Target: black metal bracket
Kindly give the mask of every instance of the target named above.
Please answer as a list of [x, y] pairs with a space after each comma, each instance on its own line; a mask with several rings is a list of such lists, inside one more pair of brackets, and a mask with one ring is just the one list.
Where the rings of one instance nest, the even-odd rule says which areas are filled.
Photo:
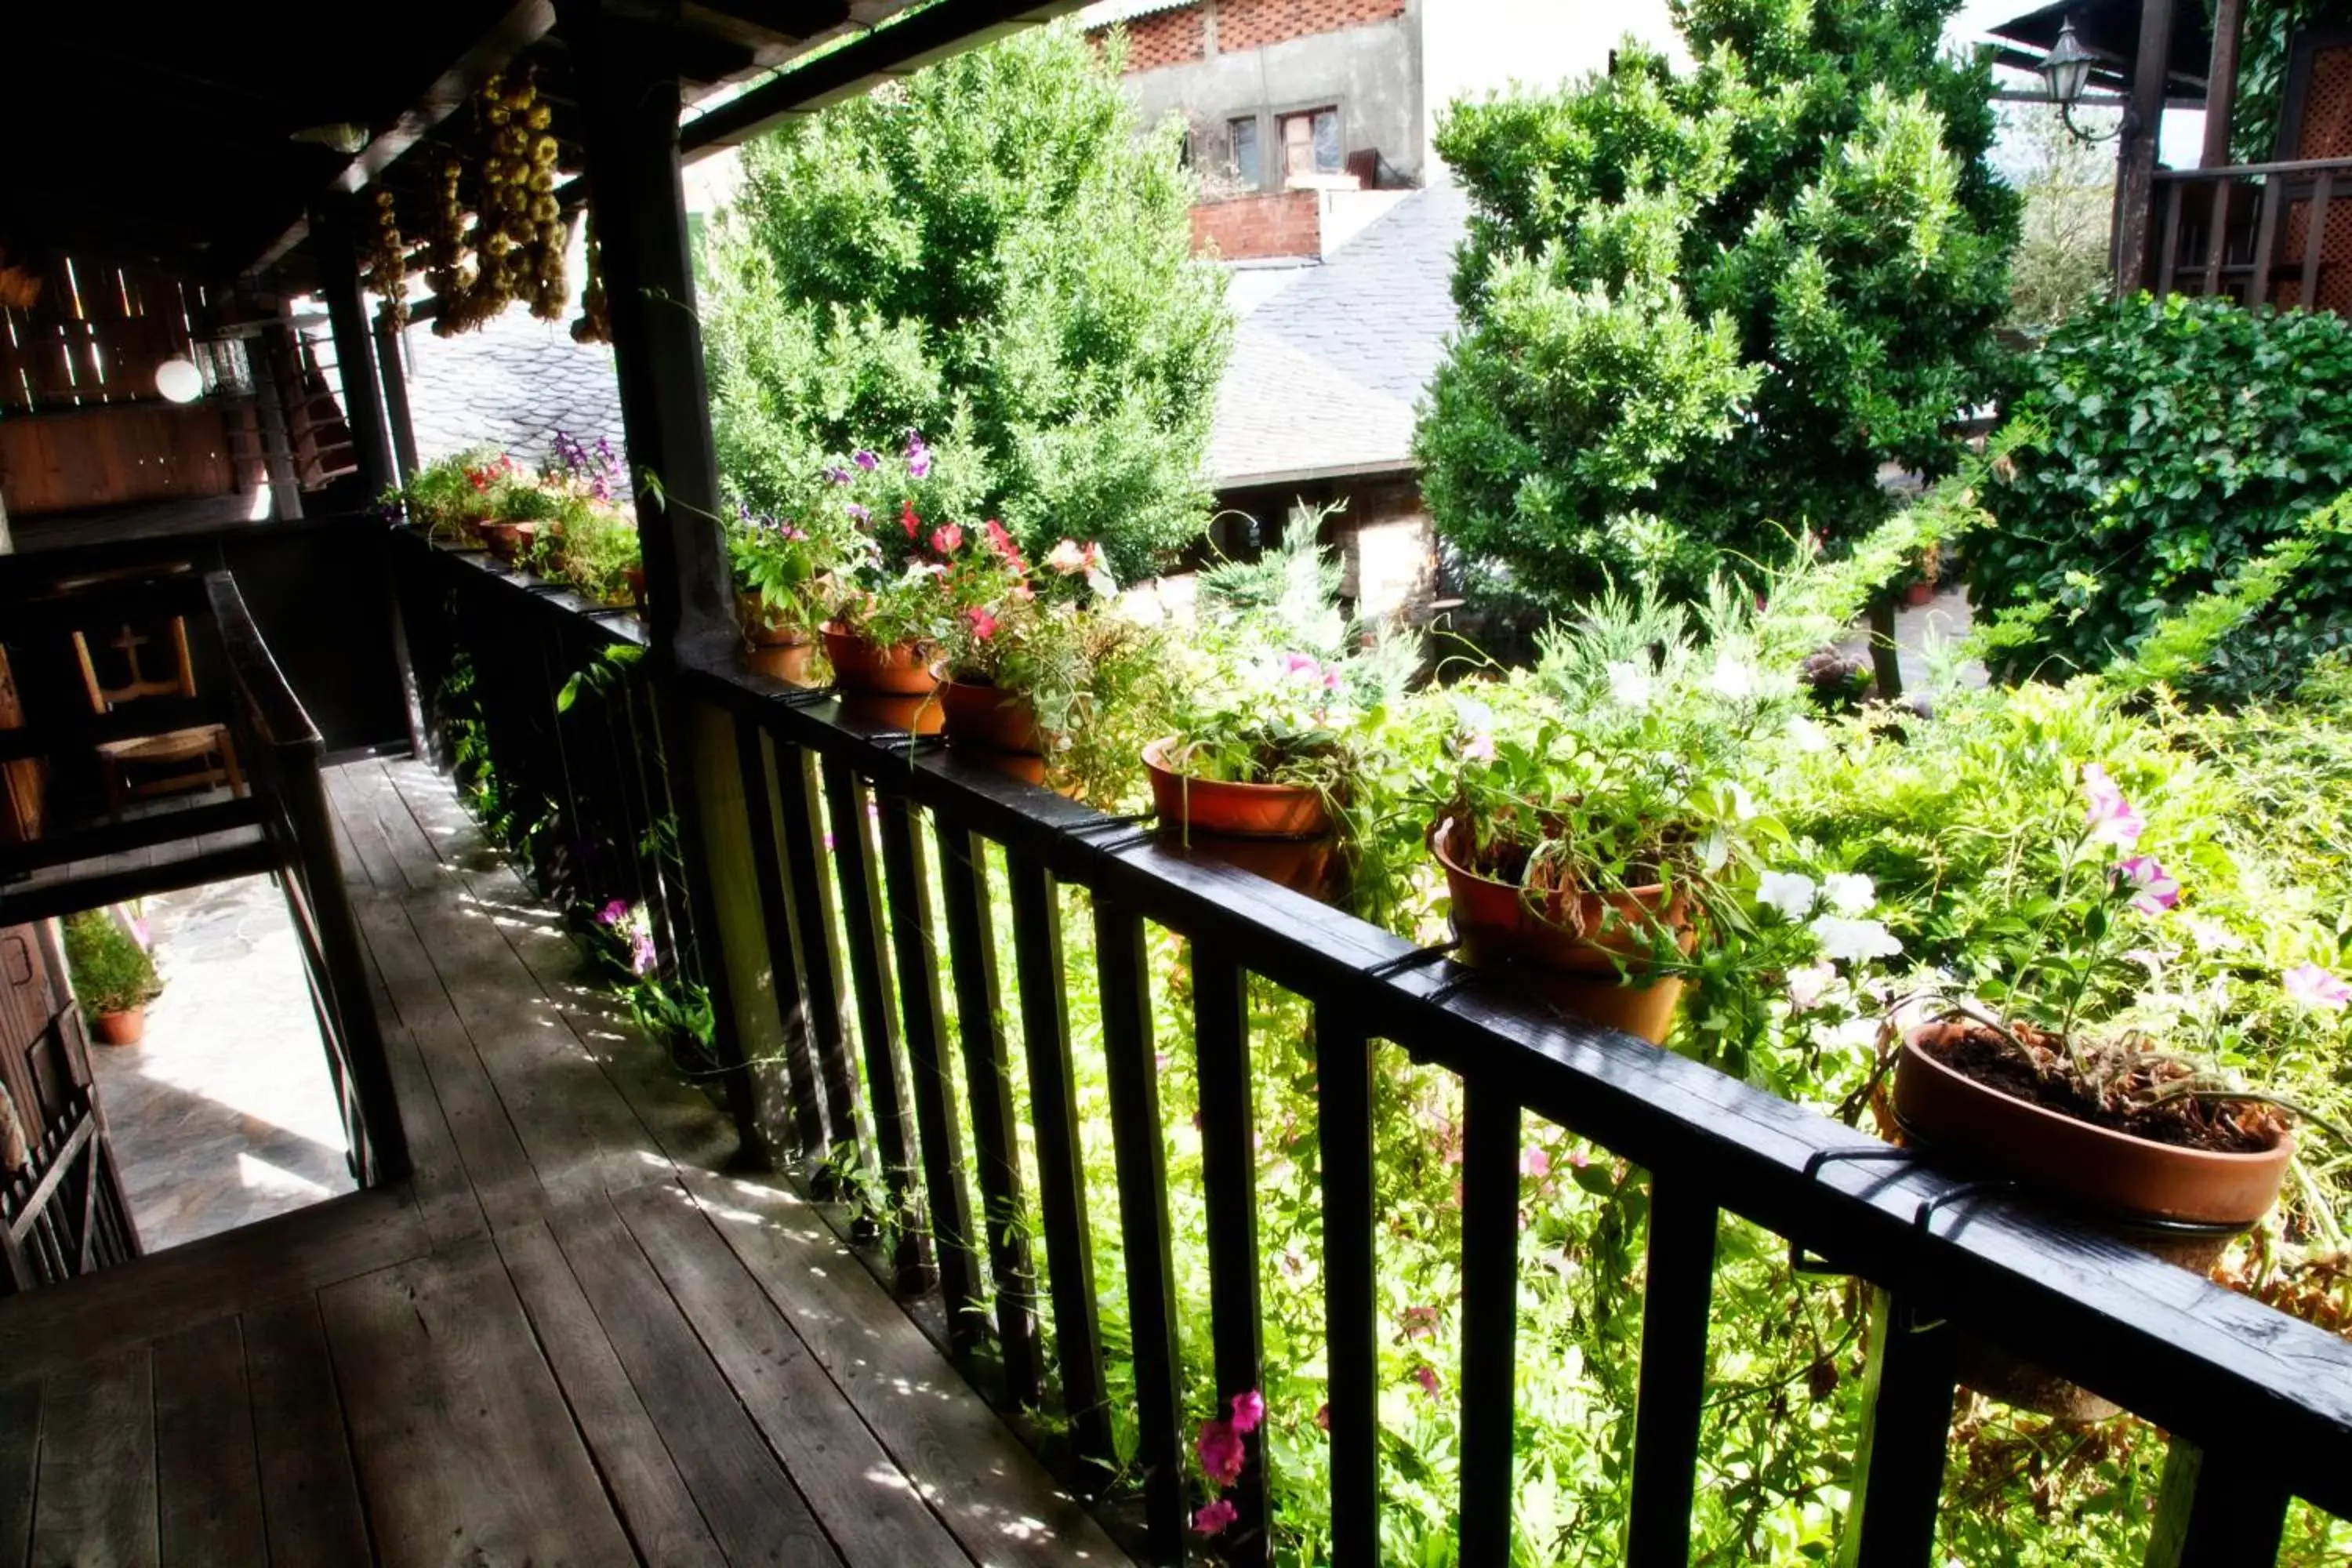
[[829, 686], [800, 689], [774, 696], [772, 700], [780, 705], [795, 709], [810, 707], [833, 699], [837, 695], [836, 688]]
[[[1822, 1168], [1832, 1163], [1867, 1162], [1916, 1163], [1919, 1157], [1916, 1150], [1889, 1145], [1844, 1149], [1819, 1150], [1808, 1157], [1801, 1173], [1807, 1182], [1817, 1180]], [[1792, 1275], [1843, 1276], [1852, 1272], [1807, 1256], [1800, 1240], [1790, 1238], [1790, 1268]]]
[[1063, 830], [1070, 837], [1085, 839], [1091, 835], [1113, 829], [1129, 828], [1152, 821], [1158, 816], [1154, 810], [1130, 814], [1104, 816], [1095, 820]]
[[1141, 829], [1130, 831], [1101, 841], [1090, 842], [1090, 847], [1098, 855], [1110, 856], [1155, 842], [1159, 837], [1155, 829]]
[[1457, 994], [1477, 984], [1482, 977], [1481, 971], [1470, 966], [1461, 966], [1454, 974], [1451, 975], [1421, 999], [1432, 1005], [1443, 1005]]

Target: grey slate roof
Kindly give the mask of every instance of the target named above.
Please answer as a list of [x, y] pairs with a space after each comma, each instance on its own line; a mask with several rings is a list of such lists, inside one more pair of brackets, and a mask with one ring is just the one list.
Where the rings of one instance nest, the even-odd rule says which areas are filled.
[[408, 394], [420, 460], [427, 461], [480, 444], [501, 447], [519, 461], [535, 466], [545, 461], [554, 431], [561, 430], [587, 445], [605, 437], [618, 450], [623, 434], [613, 355], [609, 345], [576, 343], [569, 335], [568, 321], [541, 322], [517, 305], [478, 330], [449, 338], [436, 338], [424, 323], [408, 329]]
[[[1236, 324], [1232, 357], [1219, 387], [1207, 464], [1212, 483], [1222, 489], [1328, 474], [1409, 468], [1416, 403], [1434, 373], [1457, 319], [1450, 294], [1454, 251], [1465, 230], [1469, 201], [1456, 186], [1433, 186], [1407, 196], [1322, 261], [1234, 292], [1246, 311]], [[410, 329], [409, 398], [421, 458], [426, 460], [482, 443], [504, 447], [520, 461], [541, 462], [557, 428], [586, 443], [605, 436], [619, 448], [623, 435], [610, 348], [573, 343], [565, 323], [541, 322], [518, 307], [478, 331], [442, 340], [423, 325]]]
[[1415, 405], [1440, 363], [1457, 318], [1450, 292], [1454, 251], [1465, 227], [1469, 198], [1457, 187], [1444, 184], [1414, 193], [1286, 287], [1268, 294], [1237, 323], [1231, 362], [1221, 383], [1209, 454], [1210, 477], [1221, 489], [1342, 471], [1409, 468]]

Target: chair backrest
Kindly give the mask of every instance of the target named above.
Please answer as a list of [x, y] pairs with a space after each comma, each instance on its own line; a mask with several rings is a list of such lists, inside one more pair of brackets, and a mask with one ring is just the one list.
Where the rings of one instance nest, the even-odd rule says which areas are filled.
[[166, 624], [176, 666], [171, 676], [150, 678], [145, 673], [140, 650], [151, 641], [126, 624], [111, 646], [122, 651], [131, 678], [125, 684], [110, 688], [100, 683], [87, 634], [78, 629], [71, 636], [93, 713], [108, 713], [117, 705], [145, 698], [168, 695], [192, 697], [196, 694], [184, 616], [173, 616]]

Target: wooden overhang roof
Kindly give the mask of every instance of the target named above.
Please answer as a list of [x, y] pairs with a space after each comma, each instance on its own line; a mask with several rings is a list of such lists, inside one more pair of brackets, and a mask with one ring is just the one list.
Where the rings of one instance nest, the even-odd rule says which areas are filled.
[[[298, 0], [248, 0], [235, 9], [47, 4], [10, 26], [10, 78], [0, 92], [0, 144], [9, 148], [0, 184], [0, 247], [20, 261], [55, 251], [160, 266], [184, 278], [225, 283], [246, 279], [276, 294], [310, 287], [311, 270], [301, 250], [314, 203], [380, 182], [422, 197], [435, 160], [415, 154], [459, 130], [467, 94], [489, 75], [528, 59], [564, 134], [572, 79], [551, 0], [417, 0], [387, 12], [329, 8]], [[688, 101], [686, 144], [691, 149], [740, 141], [787, 115], [856, 91], [985, 37], [1076, 8], [1068, 0], [702, 0], [672, 5]], [[355, 155], [297, 135], [339, 125], [358, 126], [365, 142]], [[578, 168], [578, 148], [566, 142], [563, 167]]]
[[[2087, 83], [2090, 91], [2127, 96], [2138, 45], [2142, 0], [2060, 0], [1987, 29], [1993, 37], [2024, 47], [1995, 49], [1998, 64], [2029, 71], [2038, 70], [2044, 54], [2054, 45], [2063, 25], [2071, 19], [2083, 46], [2099, 58]], [[2183, 107], [2202, 105], [2210, 65], [2211, 32], [2205, 5], [2182, 2], [2173, 6], [2167, 65], [2167, 101]]]

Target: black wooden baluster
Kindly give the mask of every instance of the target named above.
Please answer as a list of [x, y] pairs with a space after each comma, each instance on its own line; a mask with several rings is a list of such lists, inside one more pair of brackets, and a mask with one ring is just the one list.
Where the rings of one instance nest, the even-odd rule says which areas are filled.
[[1108, 1082], [1119, 1192], [1139, 1431], [1138, 1456], [1144, 1473], [1147, 1549], [1157, 1563], [1177, 1563], [1182, 1561], [1186, 1486], [1181, 1424], [1180, 1359], [1176, 1334], [1171, 1226], [1168, 1211], [1165, 1145], [1153, 1046], [1144, 926], [1139, 916], [1097, 897], [1095, 917]]
[[2209, 297], [2220, 295], [2233, 188], [2231, 180], [2221, 178], [2212, 181], [2209, 221], [2210, 242], [2208, 246], [2202, 293]]
[[1083, 1482], [1090, 1488], [1115, 1464], [1108, 1410], [1066, 1014], [1058, 897], [1054, 880], [1040, 864], [1016, 851], [1007, 857], [1013, 929], [1016, 980], [1026, 1055], [1058, 1365]]
[[1318, 1007], [1316, 1021], [1318, 1136], [1322, 1163], [1324, 1300], [1327, 1325], [1332, 1480], [1332, 1568], [1373, 1568], [1378, 1557], [1378, 1394], [1371, 1049], [1361, 1026], [1333, 1009]]
[[953, 1091], [945, 1073], [940, 984], [927, 868], [910, 801], [887, 791], [877, 791], [881, 847], [913, 1100], [932, 1234], [952, 1342], [959, 1351], [968, 1351], [982, 1340], [987, 1323], [979, 1305], [982, 1287], [975, 1254]]
[[1042, 1382], [1035, 1310], [1035, 1285], [1023, 1219], [1022, 1184], [1007, 1046], [999, 992], [983, 840], [940, 819], [937, 830], [951, 970], [965, 1068], [1007, 1400], [1017, 1405], [1034, 1406], [1039, 1403]]
[[1838, 1560], [1843, 1568], [1920, 1568], [1936, 1561], [1935, 1528], [1955, 1395], [1955, 1331], [1947, 1326], [1915, 1329], [1907, 1302], [1882, 1289], [1873, 1290], [1864, 1427], [1856, 1457], [1847, 1531]]
[[1680, 1175], [1653, 1173], [1627, 1555], [1629, 1568], [1686, 1565], [1706, 1379], [1708, 1322], [1718, 1224], [1717, 1208]]
[[1500, 1073], [1491, 1068], [1465, 1077], [1463, 1193], [1463, 1350], [1461, 1369], [1460, 1562], [1462, 1568], [1504, 1568], [1509, 1560], [1513, 1517], [1515, 1432], [1515, 1341], [1517, 1315], [1518, 1210], [1521, 1110]]
[[893, 1260], [898, 1289], [918, 1293], [934, 1283], [914, 1180], [911, 1118], [897, 1058], [898, 1033], [883, 959], [884, 942], [877, 872], [867, 829], [868, 791], [863, 780], [845, 767], [828, 766], [823, 770], [834, 835], [834, 856], [842, 902], [844, 942], [856, 1002], [871, 1112], [897, 1239]]
[[[1202, 1178], [1218, 1415], [1226, 1415], [1234, 1396], [1264, 1386], [1254, 1100], [1250, 1064], [1245, 972], [1233, 956], [1195, 940], [1192, 946]], [[1269, 1514], [1263, 1433], [1253, 1433], [1245, 1441], [1247, 1463], [1228, 1497], [1237, 1512], [1220, 1542], [1227, 1562], [1236, 1564], [1262, 1564], [1270, 1560]]]
[[2265, 1477], [2258, 1453], [2242, 1440], [2226, 1448], [2206, 1448], [2175, 1433], [2170, 1439], [2163, 1472], [2158, 1515], [2145, 1560], [2146, 1568], [2233, 1568], [2274, 1563], [2282, 1542], [2289, 1496]]
[[[856, 1082], [843, 1026], [839, 958], [833, 895], [817, 855], [823, 833], [815, 798], [814, 753], [799, 747], [778, 747], [775, 772], [794, 928], [799, 938], [803, 992], [818, 1076], [824, 1090], [826, 1148], [835, 1161], [857, 1159], [860, 1141]], [[822, 1197], [836, 1190], [832, 1171], [820, 1168], [814, 1185]]]
[[779, 852], [776, 805], [765, 738], [756, 725], [740, 717], [734, 721], [737, 753], [746, 805], [751, 854], [765, 936], [772, 987], [782, 1026], [790, 1108], [800, 1157], [811, 1165], [823, 1160], [828, 1151], [821, 1094], [811, 1045], [809, 1011], [802, 979], [802, 942], [791, 915]]

